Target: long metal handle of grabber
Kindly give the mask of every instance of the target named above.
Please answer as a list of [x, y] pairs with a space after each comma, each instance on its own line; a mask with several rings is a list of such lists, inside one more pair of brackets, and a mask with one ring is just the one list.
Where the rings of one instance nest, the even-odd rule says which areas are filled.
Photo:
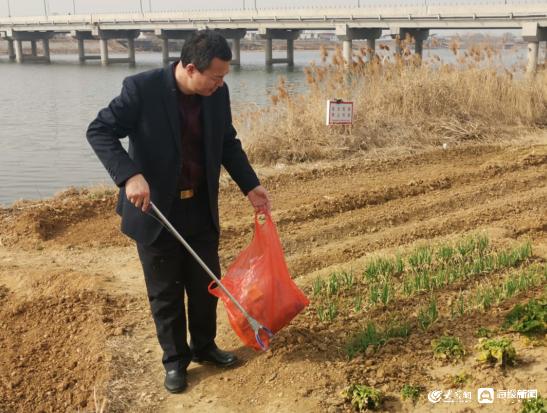
[[261, 328], [265, 328], [258, 323], [255, 319], [251, 317], [235, 298], [224, 286], [218, 278], [208, 267], [172, 225], [155, 205], [154, 203], [150, 202], [151, 208], [169, 230], [185, 247], [188, 251], [208, 274], [226, 294], [230, 299], [238, 308], [247, 319], [253, 328], [254, 330], [257, 325]]

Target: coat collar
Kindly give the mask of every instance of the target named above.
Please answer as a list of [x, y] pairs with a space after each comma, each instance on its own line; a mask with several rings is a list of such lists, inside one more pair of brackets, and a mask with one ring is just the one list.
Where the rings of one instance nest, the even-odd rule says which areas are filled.
[[[179, 153], [182, 153], [182, 148], [180, 136], [181, 130], [179, 117], [177, 93], [178, 91], [174, 74], [175, 62], [164, 68], [164, 91], [163, 95], [170, 124], [175, 142], [176, 147]], [[213, 114], [214, 108], [212, 96], [205, 96], [201, 98], [202, 104], [203, 135], [206, 157], [210, 142], [213, 131]]]
[[174, 67], [175, 63], [172, 63], [164, 68], [164, 87], [165, 87], [163, 95], [167, 113], [175, 142], [176, 147], [180, 155], [182, 151], [180, 135], [180, 122], [178, 110], [177, 89], [174, 73]]

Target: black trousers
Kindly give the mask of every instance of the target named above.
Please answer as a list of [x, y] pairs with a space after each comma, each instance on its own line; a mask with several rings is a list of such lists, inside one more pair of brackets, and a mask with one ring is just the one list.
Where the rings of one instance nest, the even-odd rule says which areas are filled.
[[[137, 249], [144, 273], [148, 296], [159, 342], [163, 351], [162, 361], [166, 370], [179, 369], [186, 369], [194, 355], [205, 352], [215, 347], [217, 298], [209, 294], [207, 287], [212, 280], [185, 248], [167, 229], [163, 229], [158, 238], [152, 245], [148, 246], [137, 243]], [[190, 245], [216, 276], [220, 278], [220, 269], [218, 252], [219, 236], [212, 222], [206, 190], [201, 190], [192, 198], [184, 200], [176, 199], [168, 218], [171, 223]], [[189, 346], [187, 340], [187, 327], [190, 334], [191, 341]], [[187, 297], [188, 315], [185, 308], [185, 292]]]

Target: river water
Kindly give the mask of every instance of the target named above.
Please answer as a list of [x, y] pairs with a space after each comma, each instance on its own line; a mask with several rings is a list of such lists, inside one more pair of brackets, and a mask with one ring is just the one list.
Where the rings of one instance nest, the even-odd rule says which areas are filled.
[[[119, 93], [123, 78], [129, 75], [161, 66], [161, 53], [137, 53], [137, 65], [134, 69], [119, 63], [103, 68], [97, 61], [79, 66], [76, 55], [52, 55], [52, 64], [16, 64], [8, 61], [6, 55], [0, 58], [0, 205], [8, 205], [19, 199], [31, 199], [47, 197], [70, 186], [78, 187], [99, 184], [112, 184], [109, 177], [87, 143], [85, 133], [88, 125], [100, 109]], [[280, 76], [284, 76], [293, 89], [303, 89], [305, 82], [303, 68], [313, 61], [320, 62], [319, 51], [295, 51], [295, 68], [290, 69], [283, 65], [276, 65], [272, 70], [265, 70], [263, 51], [243, 51], [241, 57], [242, 65], [240, 69], [233, 68], [226, 80], [230, 87], [234, 112], [242, 107], [268, 104], [268, 93], [276, 87]], [[506, 65], [512, 64], [523, 57], [524, 51], [509, 55]], [[433, 52], [440, 54], [443, 59], [449, 59], [449, 51], [442, 50]], [[274, 52], [274, 57], [283, 57], [284, 52]]]

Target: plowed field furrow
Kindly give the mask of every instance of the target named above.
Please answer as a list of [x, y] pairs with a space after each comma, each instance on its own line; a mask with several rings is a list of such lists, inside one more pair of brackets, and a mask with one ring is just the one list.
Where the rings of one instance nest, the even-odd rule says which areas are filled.
[[534, 221], [540, 224], [547, 214], [547, 208], [536, 208], [547, 203], [547, 187], [539, 191], [529, 191], [521, 194], [521, 198], [517, 200], [512, 196], [508, 196], [485, 205], [476, 205], [453, 212], [447, 212], [440, 216], [417, 222], [411, 222], [401, 225], [387, 228], [376, 233], [353, 236], [334, 239], [328, 244], [317, 246], [302, 244], [296, 253], [287, 255], [287, 261], [294, 277], [331, 265], [348, 262], [361, 257], [375, 250], [391, 247], [400, 247], [420, 239], [427, 239], [465, 232], [493, 224], [510, 228], [517, 228], [521, 225], [525, 226], [527, 222]]
[[[344, 170], [347, 174], [338, 181], [317, 176], [314, 181], [306, 182], [296, 174], [291, 186], [273, 186], [272, 197], [276, 205], [281, 205], [285, 208], [276, 211], [276, 221], [279, 226], [289, 223], [301, 222], [316, 217], [329, 218], [341, 213], [373, 205], [379, 205], [398, 199], [418, 196], [439, 189], [443, 189], [496, 179], [501, 181], [508, 175], [521, 173], [526, 170], [545, 171], [545, 160], [547, 156], [541, 155], [528, 155], [519, 161], [499, 166], [496, 162], [488, 162], [485, 166], [480, 164], [468, 169], [458, 166], [458, 170], [451, 171], [447, 167], [440, 176], [438, 165], [428, 165], [418, 170], [389, 171], [386, 176], [376, 177], [369, 174], [362, 175]], [[223, 210], [227, 211], [223, 216], [223, 236], [229, 237], [234, 234], [241, 234], [240, 211], [229, 195], [223, 202]], [[435, 176], [434, 180], [426, 178], [430, 176]], [[386, 181], [392, 185], [386, 186]], [[242, 202], [238, 197], [237, 203]]]
[[[448, 211], [452, 211], [479, 204], [485, 204], [508, 194], [519, 194], [523, 190], [540, 189], [544, 187], [547, 179], [546, 175], [532, 173], [530, 177], [515, 176], [513, 181], [508, 181], [508, 177], [491, 181], [474, 186], [433, 192], [417, 197], [411, 202], [407, 200], [397, 200], [390, 202], [388, 211], [382, 206], [376, 206], [348, 212], [339, 215], [337, 220], [342, 224], [323, 218], [301, 223], [296, 233], [292, 232], [283, 237], [286, 252], [290, 253], [304, 242], [312, 241], [319, 245], [323, 242], [348, 235], [352, 236], [369, 232], [376, 232], [380, 228], [400, 225], [413, 221], [421, 221], [444, 214]], [[279, 225], [281, 232], [289, 226]]]

